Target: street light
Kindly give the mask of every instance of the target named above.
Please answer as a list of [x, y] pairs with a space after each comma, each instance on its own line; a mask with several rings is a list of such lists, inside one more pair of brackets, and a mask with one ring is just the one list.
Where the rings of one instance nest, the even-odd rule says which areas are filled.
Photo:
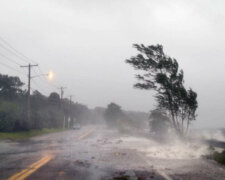
[[54, 73], [51, 71], [46, 74], [41, 74], [34, 76], [30, 77], [32, 78], [30, 79], [43, 76], [47, 76], [49, 80], [52, 80], [54, 76]]
[[48, 79], [51, 80], [53, 79], [54, 75], [55, 74], [51, 71], [49, 71], [48, 75]]

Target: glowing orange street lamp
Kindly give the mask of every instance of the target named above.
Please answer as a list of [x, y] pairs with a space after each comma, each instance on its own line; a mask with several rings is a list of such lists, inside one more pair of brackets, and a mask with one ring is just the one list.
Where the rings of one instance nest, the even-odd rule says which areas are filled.
[[48, 79], [51, 80], [53, 79], [54, 75], [55, 74], [51, 71], [49, 71], [47, 75]]

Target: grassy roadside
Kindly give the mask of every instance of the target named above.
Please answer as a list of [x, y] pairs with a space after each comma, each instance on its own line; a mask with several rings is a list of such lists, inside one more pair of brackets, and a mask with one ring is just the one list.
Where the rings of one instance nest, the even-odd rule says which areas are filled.
[[209, 150], [210, 152], [206, 157], [206, 158], [211, 159], [223, 165], [225, 165], [225, 149], [224, 149], [221, 151], [220, 152], [216, 151], [216, 150], [213, 146], [209, 146]]
[[225, 151], [224, 149], [221, 153], [217, 152], [214, 152], [213, 157], [212, 155], [212, 159], [213, 159], [219, 163], [225, 165]]
[[22, 140], [30, 138], [36, 136], [52, 133], [57, 132], [61, 132], [67, 130], [65, 129], [61, 129], [63, 128], [58, 129], [54, 128], [50, 129], [44, 128], [45, 129], [37, 130], [33, 130], [21, 132], [0, 132], [0, 141], [5, 140]]

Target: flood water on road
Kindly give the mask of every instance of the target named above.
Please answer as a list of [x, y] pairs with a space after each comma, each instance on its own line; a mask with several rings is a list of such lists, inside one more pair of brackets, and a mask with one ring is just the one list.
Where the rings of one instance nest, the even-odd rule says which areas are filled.
[[[175, 179], [216, 179], [220, 180], [225, 178], [225, 169], [214, 162], [205, 159], [201, 157], [206, 152], [206, 146], [197, 144], [185, 144], [181, 142], [173, 144], [160, 144], [153, 140], [146, 134], [133, 135], [125, 133], [121, 133], [116, 130], [110, 130], [103, 126], [87, 126], [77, 130], [70, 130], [63, 132], [46, 135], [32, 138], [28, 140], [16, 142], [6, 141], [0, 143], [0, 155], [1, 159], [0, 166], [0, 179], [7, 179], [16, 175], [18, 179], [42, 179], [96, 179], [106, 180], [119, 178], [136, 179], [153, 179], [157, 180], [164, 179], [168, 180]], [[22, 174], [17, 174], [25, 169], [26, 171]], [[28, 169], [32, 164], [32, 168]]]

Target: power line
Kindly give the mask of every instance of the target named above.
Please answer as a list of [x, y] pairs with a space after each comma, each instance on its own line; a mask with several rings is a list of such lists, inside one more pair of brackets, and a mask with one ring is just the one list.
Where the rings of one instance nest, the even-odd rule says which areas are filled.
[[30, 61], [25, 60], [19, 56], [19, 55], [8, 48], [4, 46], [4, 45], [0, 43], [0, 47], [1, 47], [8, 52], [12, 54], [24, 62], [28, 63]]
[[0, 55], [1, 56], [10, 61], [14, 63], [19, 66], [21, 65], [14, 60], [10, 58], [9, 58], [3, 54], [1, 52]]
[[[0, 47], [1, 47], [10, 53], [14, 55], [18, 58], [24, 62], [29, 63], [30, 61], [34, 62], [33, 60], [29, 58], [25, 55], [12, 46], [9, 42], [7, 42], [4, 38], [0, 37], [0, 41], [4, 43], [5, 44], [0, 43]], [[2, 54], [0, 55], [2, 56], [14, 63], [20, 66], [20, 64], [16, 62], [16, 61], [9, 58]], [[36, 74], [36, 71], [35, 72]]]
[[[8, 68], [21, 74], [27, 77], [27, 74], [17, 70], [17, 69], [14, 68], [8, 65], [1, 62], [0, 63], [0, 64]], [[33, 79], [33, 83], [36, 85], [37, 89], [39, 89], [43, 92], [47, 92], [48, 90], [47, 89], [43, 90], [44, 89], [39, 87], [41, 86]], [[45, 81], [40, 81], [42, 82], [50, 86], [50, 84], [43, 82]], [[30, 88], [33, 92], [35, 89], [30, 87]], [[51, 89], [54, 89], [52, 87], [51, 87]], [[53, 90], [50, 90], [50, 92], [51, 91]]]
[[26, 74], [8, 65], [1, 62], [0, 63], [0, 64], [8, 68], [9, 69], [10, 69], [24, 75], [24, 76], [28, 76]]
[[[4, 39], [5, 38], [0, 37], [0, 40], [10, 48], [6, 48], [4, 45], [0, 44], [1, 47], [17, 56], [17, 57], [26, 62], [30, 62], [30, 61], [34, 63], [38, 63], [36, 62], [25, 55], [21, 52], [19, 51], [15, 48], [8, 42]], [[21, 58], [22, 56], [23, 58], [23, 59]]]
[[[44, 88], [40, 88], [40, 84], [39, 86], [36, 81], [33, 80], [33, 82], [38, 88], [39, 89], [44, 92], [51, 91], [56, 91], [54, 90], [58, 87], [56, 85], [50, 84], [48, 83], [46, 79], [42, 76], [39, 77], [43, 77], [39, 79], [43, 80], [39, 82], [43, 82], [41, 83], [45, 84], [45, 86], [48, 85], [48, 88], [44, 90], [42, 89]], [[12, 67], [8, 65], [1, 62], [0, 64], [1, 64], [6, 67], [15, 71], [25, 76], [26, 76], [28, 75], [24, 72], [19, 71]], [[11, 59], [6, 56], [4, 56], [4, 55], [0, 53], [0, 57], [1, 56], [11, 61], [17, 65], [18, 65], [20, 66], [21, 65], [15, 62]], [[50, 90], [47, 90], [48, 89]]]
[[[30, 63], [30, 61], [36, 63], [37, 63], [37, 62], [28, 57], [21, 52], [19, 51], [15, 48], [8, 42], [2, 37], [0, 35], [0, 41], [4, 43], [4, 44], [8, 46], [6, 48], [4, 45], [0, 43], [0, 46], [7, 51], [11, 53], [17, 57], [21, 60], [27, 63]], [[37, 74], [37, 73], [34, 69], [35, 74]]]
[[[15, 64], [19, 66], [21, 66], [21, 64], [17, 63], [15, 60], [8, 57], [1, 53], [0, 52], [0, 56], [1, 56], [6, 59]], [[27, 74], [23, 72], [22, 72], [20, 73]]]
[[[23, 61], [29, 63], [30, 61], [35, 63], [37, 62], [33, 60], [28, 57], [21, 52], [19, 51], [15, 48], [8, 42], [2, 37], [0, 35], [0, 41], [3, 43], [0, 43], [0, 47], [1, 47], [18, 58]], [[39, 78], [45, 83], [50, 86], [54, 87], [55, 88], [59, 87], [58, 86], [51, 84], [50, 85], [44, 77], [42, 77], [43, 78]], [[20, 66], [20, 64], [10, 58], [9, 58], [6, 56], [2, 54], [0, 54], [2, 56], [12, 62]], [[40, 72], [40, 74], [44, 74], [41, 68], [38, 65], [38, 69]], [[38, 74], [39, 73], [35, 71], [35, 70], [34, 68], [34, 72], [37, 76]], [[12, 69], [15, 69], [13, 68], [9, 67]], [[18, 72], [20, 71], [15, 70]], [[4, 65], [7, 66], [9, 65]], [[20, 73], [22, 73], [21, 71]], [[44, 78], [44, 81], [43, 79]]]

